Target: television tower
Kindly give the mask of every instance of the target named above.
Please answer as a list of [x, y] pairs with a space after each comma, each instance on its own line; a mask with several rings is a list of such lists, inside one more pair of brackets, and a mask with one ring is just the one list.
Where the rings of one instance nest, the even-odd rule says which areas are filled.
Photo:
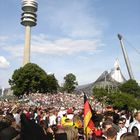
[[25, 42], [24, 51], [23, 66], [28, 63], [30, 62], [30, 48], [31, 32], [31, 27], [36, 25], [37, 18], [36, 11], [37, 13], [38, 4], [36, 0], [22, 0], [22, 8], [23, 12], [21, 16], [22, 16], [21, 19], [21, 23], [24, 27], [25, 25]]

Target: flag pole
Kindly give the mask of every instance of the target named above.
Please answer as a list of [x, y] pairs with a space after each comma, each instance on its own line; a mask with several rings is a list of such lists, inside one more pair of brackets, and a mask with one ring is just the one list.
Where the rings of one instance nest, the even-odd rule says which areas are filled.
[[[85, 133], [85, 136], [86, 140], [88, 140], [87, 128], [88, 127], [84, 127], [85, 131], [84, 129]], [[85, 98], [86, 94], [83, 90], [82, 93], [84, 94], [84, 98]], [[85, 126], [85, 124], [83, 125]], [[85, 100], [86, 99], [84, 99], [84, 100]], [[85, 116], [84, 115], [84, 117], [85, 117]]]
[[87, 126], [86, 128], [86, 132], [85, 130], [86, 136], [86, 140], [88, 140], [87, 131]]

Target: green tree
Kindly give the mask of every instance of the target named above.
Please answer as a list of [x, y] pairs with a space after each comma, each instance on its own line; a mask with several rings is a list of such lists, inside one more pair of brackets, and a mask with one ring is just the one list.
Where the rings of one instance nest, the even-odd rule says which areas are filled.
[[68, 92], [69, 93], [73, 92], [77, 84], [78, 85], [77, 81], [76, 83], [76, 76], [74, 74], [70, 73], [68, 74], [64, 77], [65, 82], [64, 83], [63, 90]]
[[112, 92], [108, 97], [110, 104], [119, 108], [125, 108], [123, 107], [127, 106], [129, 110], [137, 109], [138, 107], [136, 103], [136, 99], [138, 101], [135, 97], [136, 96], [127, 93], [121, 92]]
[[93, 90], [94, 97], [100, 102], [104, 104], [106, 104], [108, 96], [108, 92], [106, 88], [100, 88], [94, 87]]
[[105, 88], [93, 88], [93, 94], [96, 99], [100, 102], [105, 105], [110, 105], [115, 106], [121, 109], [122, 108], [126, 106], [127, 106], [129, 110], [140, 109], [140, 99], [135, 97], [133, 94], [126, 93], [116, 89], [113, 89], [108, 92], [109, 91]]
[[23, 95], [25, 93], [33, 93], [38, 92], [45, 93], [47, 90], [47, 76], [46, 72], [37, 65], [32, 63], [29, 63], [25, 65], [25, 66], [18, 69], [14, 71], [14, 72], [11, 79], [9, 79], [9, 84], [11, 85], [11, 89], [12, 89], [14, 94], [18, 96]]
[[122, 85], [121, 84], [119, 88], [121, 92], [126, 92], [124, 93], [132, 94], [136, 97], [140, 97], [140, 87], [136, 81], [131, 79], [129, 80], [123, 84]]
[[49, 74], [51, 75], [47, 75], [47, 84], [48, 86], [47, 91], [51, 93], [57, 93], [58, 87], [59, 87], [58, 82], [54, 75], [55, 74]]

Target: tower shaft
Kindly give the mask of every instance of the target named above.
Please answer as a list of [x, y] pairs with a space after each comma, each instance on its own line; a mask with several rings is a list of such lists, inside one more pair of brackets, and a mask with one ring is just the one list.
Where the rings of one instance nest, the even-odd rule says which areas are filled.
[[30, 26], [26, 26], [25, 29], [25, 40], [24, 53], [23, 65], [24, 65], [30, 62], [30, 45], [31, 31], [31, 27]]

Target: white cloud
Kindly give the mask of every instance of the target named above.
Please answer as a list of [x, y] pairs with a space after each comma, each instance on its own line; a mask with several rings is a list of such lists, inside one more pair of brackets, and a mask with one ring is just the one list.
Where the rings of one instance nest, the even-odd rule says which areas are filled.
[[2, 41], [3, 42], [7, 40], [8, 38], [8, 36], [0, 36], [0, 43]]
[[0, 47], [1, 47], [5, 46], [6, 42], [9, 38], [8, 36], [1, 36], [0, 34]]
[[8, 51], [10, 54], [11, 52], [11, 55], [15, 58], [19, 57], [23, 57], [23, 52], [24, 44], [19, 44], [15, 45], [10, 45], [8, 46], [7, 44], [7, 46], [3, 48], [3, 50]]
[[[49, 40], [47, 36], [43, 34], [40, 35], [32, 37], [31, 44], [31, 55], [32, 53], [39, 54], [46, 54], [63, 55], [71, 55], [84, 52], [85, 53], [93, 53], [97, 51], [99, 51], [99, 47], [103, 46], [103, 45], [99, 39], [90, 40], [86, 39], [80, 39], [62, 38], [54, 40]], [[11, 54], [12, 54], [12, 56], [16, 58], [19, 57], [23, 57], [23, 54], [24, 44], [18, 44], [14, 45], [8, 45], [4, 47], [1, 48], [6, 51]]]
[[38, 36], [37, 40], [33, 40], [32, 43], [32, 51], [36, 53], [50, 54], [61, 55], [70, 55], [79, 53], [83, 52], [87, 53], [92, 52], [94, 52], [99, 49], [99, 47], [103, 45], [100, 40], [95, 39], [95, 40], [77, 39], [78, 40], [67, 38], [62, 38], [55, 40], [43, 40], [41, 36]]
[[7, 68], [11, 65], [10, 64], [6, 59], [5, 57], [1, 56], [0, 57], [0, 68]]

